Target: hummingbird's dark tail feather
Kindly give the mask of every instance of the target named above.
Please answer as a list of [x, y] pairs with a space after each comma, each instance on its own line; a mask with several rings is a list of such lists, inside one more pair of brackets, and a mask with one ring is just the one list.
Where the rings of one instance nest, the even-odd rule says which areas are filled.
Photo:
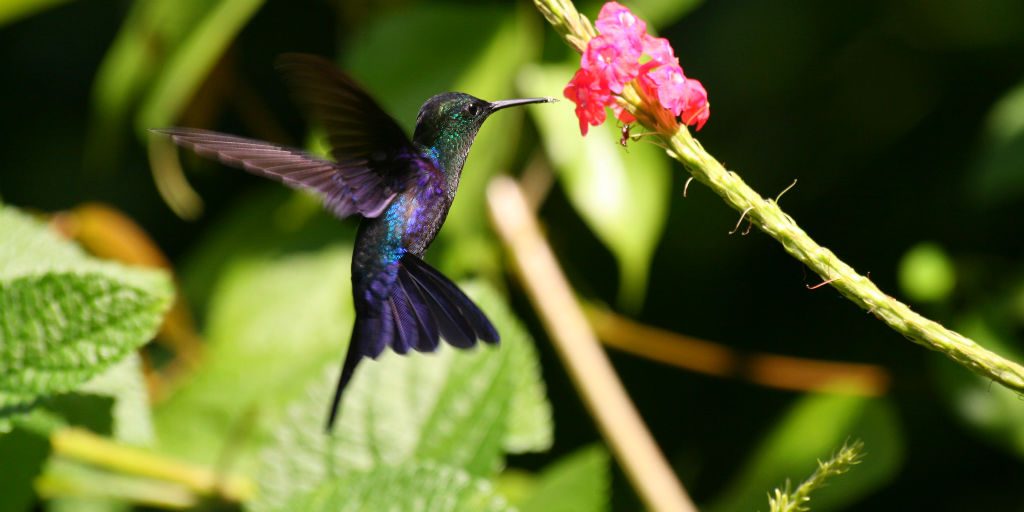
[[[335, 394], [327, 425], [329, 433], [336, 419], [342, 395], [358, 364], [365, 356], [374, 359], [388, 346], [400, 354], [407, 353], [410, 349], [421, 352], [433, 352], [438, 346], [441, 338], [457, 348], [471, 348], [479, 339], [489, 343], [498, 343], [499, 335], [484, 313], [449, 279], [414, 255], [406, 253], [398, 263], [398, 269], [386, 298], [374, 303], [362, 302], [356, 306], [357, 316], [349, 347]], [[356, 292], [356, 300], [367, 300], [359, 298], [373, 295]]]
[[338, 381], [326, 426], [326, 430], [329, 435], [332, 432], [334, 424], [337, 418], [341, 397], [351, 378], [357, 365], [361, 362], [363, 356], [360, 352], [356, 341], [356, 337], [360, 326], [357, 319], [343, 365], [342, 371]]
[[412, 282], [414, 290], [420, 292], [425, 307], [431, 311], [438, 322], [442, 336], [451, 344], [460, 348], [467, 348], [473, 345], [477, 338], [489, 343], [496, 343], [500, 340], [497, 331], [481, 310], [449, 279], [414, 255], [406, 254], [401, 261], [403, 269]]

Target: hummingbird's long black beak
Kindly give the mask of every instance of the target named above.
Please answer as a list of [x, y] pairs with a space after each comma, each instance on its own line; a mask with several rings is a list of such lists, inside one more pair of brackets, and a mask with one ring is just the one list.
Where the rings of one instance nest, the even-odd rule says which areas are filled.
[[548, 103], [557, 102], [558, 99], [551, 97], [543, 97], [541, 98], [511, 99], [492, 102], [490, 104], [490, 111], [492, 112], [506, 108], [520, 105], [536, 103]]

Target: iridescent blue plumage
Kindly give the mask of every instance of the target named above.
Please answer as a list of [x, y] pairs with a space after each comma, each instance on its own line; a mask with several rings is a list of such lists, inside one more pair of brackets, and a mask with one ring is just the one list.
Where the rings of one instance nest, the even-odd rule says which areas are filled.
[[325, 60], [315, 56], [291, 54], [280, 57], [279, 66], [300, 101], [326, 132], [334, 161], [320, 159], [302, 151], [235, 136], [194, 129], [157, 130], [170, 135], [175, 142], [227, 164], [280, 181], [292, 187], [312, 190], [322, 195], [326, 207], [340, 217], [356, 214], [364, 216], [356, 237], [352, 265], [352, 279], [356, 321], [327, 424], [330, 430], [336, 417], [340, 399], [358, 363], [365, 357], [376, 358], [388, 347], [403, 355], [411, 350], [426, 352], [436, 350], [441, 338], [457, 348], [469, 348], [479, 340], [495, 344], [500, 337], [485, 315], [456, 285], [421, 259], [443, 224], [456, 193], [463, 165], [479, 128], [488, 116], [504, 107], [555, 100], [540, 98], [488, 102], [463, 93], [443, 93], [430, 98], [420, 109], [411, 141], [393, 120], [354, 81]]

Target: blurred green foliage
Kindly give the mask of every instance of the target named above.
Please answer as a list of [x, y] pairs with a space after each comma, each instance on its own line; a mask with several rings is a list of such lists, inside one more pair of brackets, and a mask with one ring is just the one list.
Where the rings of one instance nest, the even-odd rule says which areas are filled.
[[[606, 247], [615, 255], [620, 270], [619, 304], [633, 311], [640, 308], [645, 294], [651, 261], [663, 230], [671, 192], [670, 165], [661, 149], [651, 144], [634, 144], [628, 154], [608, 142], [622, 136], [614, 123], [608, 123], [589, 137], [578, 137], [578, 120], [567, 112], [570, 104], [563, 109], [530, 107], [530, 112], [535, 115], [549, 158], [566, 193], [573, 206]], [[575, 64], [561, 66], [533, 67], [525, 69], [521, 79], [526, 96], [541, 96], [566, 85], [575, 71]]]
[[920, 243], [909, 250], [903, 257], [899, 265], [899, 280], [901, 289], [913, 300], [921, 302], [934, 302], [947, 300], [955, 285], [955, 270], [948, 256], [940, 247], [933, 243]]
[[529, 510], [535, 512], [571, 512], [577, 510], [585, 510], [599, 512], [608, 509], [609, 476], [608, 469], [609, 456], [605, 448], [598, 446], [590, 446], [581, 449], [546, 468], [541, 474], [535, 476], [525, 475], [518, 479], [519, 490], [515, 492], [508, 492], [509, 483], [505, 483], [502, 490], [509, 494], [522, 496], [522, 500], [514, 504], [521, 510]]
[[[887, 396], [802, 395], [702, 376], [617, 354], [614, 361], [645, 419], [697, 502], [721, 511], [764, 509], [766, 492], [805, 475], [849, 438], [865, 440], [865, 461], [814, 495], [813, 510], [1009, 510], [1023, 507], [1024, 406], [1018, 396], [908, 344], [825, 289], [807, 291], [808, 276], [765, 236], [727, 236], [737, 217], [696, 183], [683, 199], [685, 172], [644, 139], [621, 149], [615, 123], [580, 139], [570, 102], [506, 111], [488, 121], [473, 147], [450, 219], [427, 258], [456, 278], [477, 277], [470, 288], [504, 335], [502, 347], [404, 358], [387, 355], [361, 369], [346, 401], [337, 433], [324, 436], [322, 421], [352, 320], [347, 267], [355, 222], [333, 220], [310, 198], [191, 157], [182, 157], [186, 176], [208, 208], [203, 217], [186, 223], [164, 205], [150, 172], [147, 128], [180, 123], [297, 144], [310, 134], [271, 67], [277, 53], [301, 50], [331, 56], [358, 78], [408, 130], [423, 99], [442, 90], [461, 90], [488, 99], [530, 95], [559, 96], [574, 59], [527, 2], [402, 0], [374, 3], [327, 1], [0, 1], [0, 52], [9, 79], [0, 82], [0, 194], [9, 205], [0, 210], [0, 427], [14, 430], [0, 436], [0, 510], [113, 511], [152, 501], [194, 503], [193, 491], [149, 478], [129, 477], [52, 454], [39, 426], [82, 425], [113, 440], [253, 479], [260, 491], [242, 507], [253, 510], [319, 510], [342, 499], [350, 508], [446, 503], [450, 510], [636, 510], [636, 497], [596, 441], [600, 439], [517, 286], [506, 281], [505, 264], [484, 216], [484, 186], [495, 173], [547, 172], [554, 187], [535, 189], [548, 236], [579, 293], [625, 310], [638, 320], [748, 350], [873, 363], [885, 367], [895, 383]], [[1024, 8], [1015, 0], [831, 3], [796, 0], [775, 3], [638, 0], [629, 4], [672, 42], [685, 70], [709, 88], [712, 117], [698, 138], [767, 197], [800, 178], [781, 203], [810, 233], [866, 272], [889, 293], [907, 296], [928, 315], [1007, 355], [1024, 353], [1024, 248], [1019, 211], [1024, 204]], [[152, 337], [172, 290], [164, 273], [96, 262], [23, 212], [53, 212], [100, 199], [133, 217], [169, 256], [184, 298], [203, 327], [202, 364], [177, 376], [149, 403], [140, 359], [129, 353]], [[142, 352], [158, 370], [174, 356], [158, 345]], [[53, 346], [29, 356], [27, 339]], [[592, 17], [601, 2], [586, 1], [579, 7]], [[213, 500], [207, 510], [236, 507]]]

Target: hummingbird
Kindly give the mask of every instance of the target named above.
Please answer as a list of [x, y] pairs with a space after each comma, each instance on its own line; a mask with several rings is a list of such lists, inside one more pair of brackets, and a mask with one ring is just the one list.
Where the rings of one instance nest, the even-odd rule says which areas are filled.
[[316, 124], [324, 128], [332, 160], [321, 158], [300, 150], [263, 141], [194, 128], [153, 129], [198, 154], [318, 195], [326, 209], [339, 218], [361, 216], [354, 245], [351, 274], [356, 319], [325, 427], [330, 433], [336, 420], [342, 395], [360, 362], [365, 358], [376, 359], [387, 347], [400, 354], [436, 351], [441, 339], [460, 350], [475, 346], [478, 340], [497, 345], [500, 334], [479, 307], [449, 279], [422, 259], [443, 225], [456, 194], [463, 166], [478, 130], [490, 115], [507, 107], [558, 101], [553, 98], [527, 98], [489, 102], [464, 93], [448, 92], [432, 96], [420, 107], [412, 139], [353, 79], [325, 58], [306, 54], [282, 54], [275, 63], [295, 97]]

